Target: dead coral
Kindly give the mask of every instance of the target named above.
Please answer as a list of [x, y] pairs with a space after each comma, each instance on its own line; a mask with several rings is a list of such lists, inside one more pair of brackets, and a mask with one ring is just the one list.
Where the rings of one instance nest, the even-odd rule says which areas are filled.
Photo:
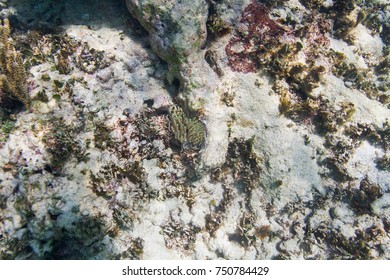
[[377, 185], [372, 183], [366, 178], [360, 182], [359, 189], [354, 189], [350, 191], [350, 199], [352, 208], [359, 214], [363, 214], [372, 213], [371, 204], [377, 199], [383, 195], [381, 188]]
[[60, 74], [69, 74], [74, 63], [74, 55], [81, 44], [66, 34], [46, 34], [36, 30], [29, 30], [26, 35], [18, 35], [17, 40], [17, 44], [24, 50], [25, 58], [25, 64], [29, 67], [47, 62], [54, 65], [52, 68], [58, 70]]
[[249, 140], [238, 139], [234, 138], [232, 142], [229, 143], [228, 150], [226, 165], [231, 168], [233, 173], [233, 177], [238, 183], [242, 185], [244, 192], [250, 193], [251, 190], [255, 188], [260, 184], [259, 180], [261, 173], [261, 158], [255, 153], [253, 148], [254, 142], [254, 138], [248, 139]]
[[225, 21], [216, 13], [211, 13], [209, 16], [207, 23], [207, 26], [209, 33], [217, 37], [223, 36], [231, 32], [231, 26]]
[[138, 117], [138, 119], [136, 123], [139, 130], [141, 136], [141, 140], [145, 140], [151, 142], [157, 139], [162, 140], [166, 143], [168, 142], [167, 138], [168, 134], [167, 129], [168, 131], [168, 118], [166, 112], [159, 112], [153, 109], [144, 109]]
[[126, 243], [130, 245], [129, 246], [126, 251], [123, 252], [115, 257], [115, 259], [120, 260], [137, 260], [142, 259], [143, 249], [144, 245], [144, 241], [140, 238], [131, 238], [129, 242]]
[[376, 162], [377, 167], [382, 170], [389, 171], [390, 171], [390, 158], [388, 154], [385, 154], [384, 156], [377, 159]]
[[47, 151], [51, 154], [51, 167], [54, 171], [59, 172], [67, 161], [71, 156], [74, 152], [78, 150], [77, 144], [75, 140], [76, 132], [76, 128], [69, 125], [66, 125], [62, 119], [53, 118], [48, 126], [48, 130], [42, 140], [46, 146]]
[[388, 14], [389, 8], [389, 3], [385, 1], [364, 1], [361, 6], [362, 10], [361, 12], [362, 14], [361, 19], [362, 17], [362, 23], [369, 28], [372, 32], [381, 36], [383, 41], [386, 45], [390, 45], [390, 27], [389, 12]]
[[324, 1], [322, 0], [300, 0], [300, 1], [303, 5], [309, 9], [312, 9], [317, 10], [322, 7], [323, 7]]
[[326, 52], [328, 49], [330, 44], [330, 40], [326, 35], [331, 29], [331, 21], [326, 18], [321, 14], [316, 14], [313, 16], [308, 16], [304, 17], [303, 26], [298, 27], [294, 32], [295, 36], [299, 37], [305, 45], [304, 51], [308, 58], [312, 59], [316, 59], [327, 54]]
[[349, 136], [353, 139], [360, 140], [360, 141], [365, 140], [369, 141], [369, 142], [382, 148], [389, 153], [390, 147], [390, 124], [387, 122], [380, 127], [372, 124], [366, 123], [359, 123], [355, 125], [348, 126], [346, 129], [345, 134]]
[[332, 7], [334, 14], [334, 24], [333, 28], [336, 36], [340, 38], [344, 38], [344, 40], [352, 28], [353, 28], [357, 25], [358, 21], [358, 13], [355, 13], [356, 5], [357, 0], [349, 0], [345, 1], [336, 1]]
[[114, 143], [113, 142], [110, 135], [111, 131], [112, 130], [103, 123], [97, 123], [95, 126], [94, 136], [95, 142], [95, 147], [102, 150], [106, 149], [108, 147], [113, 146]]
[[52, 40], [51, 47], [51, 54], [53, 54], [55, 61], [56, 68], [60, 74], [69, 74], [72, 69], [72, 63], [71, 65], [72, 57], [80, 43], [76, 43], [73, 39], [66, 35], [46, 35], [50, 41], [50, 39]]
[[196, 238], [196, 234], [201, 230], [191, 224], [187, 225], [180, 221], [175, 217], [171, 215], [170, 220], [165, 223], [161, 226], [164, 237], [165, 242], [165, 246], [169, 249], [184, 250], [184, 251], [193, 250], [195, 245]]
[[99, 51], [89, 47], [88, 43], [84, 43], [79, 53], [78, 54], [77, 60], [77, 64], [76, 64], [79, 69], [87, 73], [91, 74], [95, 72], [96, 70], [105, 68], [109, 66], [109, 62], [107, 58], [105, 56], [104, 51]]
[[255, 224], [255, 215], [252, 213], [244, 212], [241, 217], [236, 230], [234, 234], [229, 234], [229, 239], [238, 243], [242, 246], [246, 248], [250, 246], [254, 245], [257, 239], [255, 233], [256, 235], [255, 227], [254, 222]]
[[57, 56], [57, 62], [56, 67], [60, 74], [69, 74], [71, 70], [71, 66], [70, 68], [68, 57], [70, 55], [61, 50]]
[[[94, 129], [95, 147], [103, 150], [107, 150], [116, 155], [120, 159], [125, 159], [128, 161], [140, 161], [146, 159], [162, 157], [166, 147], [168, 147], [170, 138], [169, 123], [167, 112], [146, 108], [137, 115], [120, 119], [114, 124], [109, 126], [102, 122], [97, 122]], [[127, 114], [126, 109], [124, 114]]]
[[[233, 198], [234, 198], [234, 194], [233, 189], [232, 189], [224, 184], [223, 187], [223, 197], [221, 201], [216, 205], [215, 201], [212, 201], [210, 206], [212, 209], [211, 213], [206, 215], [205, 220], [206, 224], [205, 226], [206, 230], [210, 233], [210, 235], [214, 237], [216, 232], [223, 223], [223, 219], [226, 217], [226, 213], [232, 204]], [[217, 170], [213, 172], [217, 172]]]
[[305, 100], [303, 97], [293, 93], [287, 83], [282, 83], [279, 81], [275, 81], [274, 87], [274, 91], [280, 96], [280, 100], [279, 109], [280, 113], [288, 117], [297, 122], [301, 122], [310, 125], [316, 125], [315, 120], [318, 114], [320, 108], [324, 108], [324, 101], [318, 99], [314, 99], [307, 97]]
[[180, 198], [186, 201], [186, 205], [191, 209], [196, 200], [197, 193], [194, 186], [186, 183], [181, 180], [177, 178], [173, 180], [163, 175], [160, 179], [170, 179], [166, 181], [169, 187], [164, 189], [161, 193], [164, 197], [169, 198], [173, 197]]
[[219, 58], [217, 52], [212, 50], [208, 50], [205, 54], [205, 59], [206, 61], [215, 73], [220, 77], [222, 77], [224, 74], [219, 62]]
[[0, 79], [0, 92], [4, 92], [6, 96], [0, 94], [0, 102], [3, 102], [5, 97], [9, 97], [11, 96], [21, 101], [26, 108], [29, 109], [31, 105], [31, 100], [28, 92], [27, 79], [27, 73], [23, 63], [23, 59], [21, 55], [15, 48], [11, 37], [10, 36], [10, 27], [8, 19], [4, 19], [2, 24], [0, 26], [0, 68], [1, 72]]
[[336, 162], [340, 165], [346, 164], [349, 160], [350, 159], [355, 148], [361, 144], [345, 136], [340, 136], [336, 134], [330, 134], [325, 137], [325, 141], [324, 146], [332, 150], [333, 154], [334, 155], [332, 155]]
[[334, 132], [338, 130], [344, 123], [350, 121], [352, 117], [355, 112], [355, 107], [353, 103], [349, 102], [342, 102], [338, 104], [338, 108], [330, 108], [326, 105], [327, 103], [326, 101], [323, 106], [319, 109], [316, 121], [317, 126], [320, 130], [330, 132], [328, 131]]
[[390, 85], [390, 78], [387, 73], [388, 68], [387, 63], [386, 56], [374, 67], [364, 69], [359, 67], [352, 63], [348, 63], [345, 56], [341, 53], [331, 50], [329, 54], [332, 64], [332, 73], [338, 77], [343, 78], [346, 86], [358, 89], [365, 94], [368, 98], [379, 101], [385, 104], [389, 102], [390, 100], [389, 96], [387, 92]]
[[128, 163], [124, 166], [120, 166], [115, 164], [110, 164], [103, 166], [97, 174], [91, 174], [91, 188], [96, 194], [110, 199], [116, 195], [118, 188], [124, 185], [128, 185], [130, 183], [145, 185], [146, 176], [144, 170], [140, 162], [135, 162], [133, 163]]
[[90, 181], [89, 186], [95, 194], [107, 200], [108, 206], [112, 211], [113, 222], [110, 228], [110, 236], [116, 236], [120, 230], [130, 230], [133, 228], [136, 217], [136, 213], [145, 205], [147, 205], [147, 201], [154, 199], [158, 196], [157, 192], [149, 187], [146, 181], [146, 174], [144, 169], [140, 162], [123, 162], [121, 163], [109, 163], [105, 165], [96, 173], [90, 172]]
[[[349, 259], [354, 260], [365, 259], [363, 260], [371, 259], [375, 258], [371, 255], [372, 245], [370, 244], [373, 239], [372, 235], [376, 233], [372, 229], [368, 229], [364, 231], [360, 230], [355, 231], [356, 236], [352, 238], [348, 238], [343, 235], [337, 229], [331, 229], [329, 233], [326, 237], [327, 242], [330, 250], [330, 259]], [[377, 241], [373, 242], [378, 245], [381, 244]]]
[[37, 65], [46, 62], [53, 63], [60, 74], [66, 75], [70, 73], [74, 66], [87, 73], [91, 74], [95, 72], [99, 69], [105, 68], [109, 66], [110, 62], [106, 56], [104, 51], [100, 51], [90, 47], [86, 42], [82, 43], [65, 34], [42, 34], [41, 32], [32, 30], [26, 36], [19, 38], [19, 44], [22, 44], [28, 54], [26, 59], [28, 65]]

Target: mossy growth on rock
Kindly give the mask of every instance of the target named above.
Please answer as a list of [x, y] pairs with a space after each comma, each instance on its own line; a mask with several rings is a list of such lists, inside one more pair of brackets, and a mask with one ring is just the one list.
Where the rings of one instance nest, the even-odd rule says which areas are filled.
[[249, 139], [235, 138], [231, 140], [229, 144], [225, 163], [220, 167], [213, 170], [210, 175], [210, 179], [212, 183], [221, 182], [224, 190], [223, 198], [219, 204], [212, 205], [214, 211], [206, 216], [206, 228], [210, 235], [214, 236], [219, 227], [223, 224], [223, 221], [226, 217], [227, 210], [232, 203], [234, 195], [233, 189], [228, 187], [227, 182], [233, 178], [234, 182], [234, 187], [237, 188], [238, 192], [245, 197], [244, 203], [242, 205], [242, 215], [237, 226], [236, 230], [228, 235], [229, 241], [235, 242], [245, 248], [256, 245], [257, 240], [265, 238], [271, 235], [270, 227], [256, 225], [256, 217], [250, 202], [252, 198], [253, 190], [261, 186], [261, 177], [263, 161], [256, 153], [254, 147], [255, 138], [254, 136]]
[[239, 139], [235, 138], [232, 142], [229, 143], [226, 164], [230, 168], [231, 168], [234, 175], [236, 181], [243, 186], [243, 192], [249, 192], [258, 186], [261, 173], [262, 170], [260, 165], [262, 160], [254, 151], [254, 137], [247, 140]]
[[[302, 0], [300, 1], [306, 8], [311, 9], [316, 9], [316, 10], [320, 8], [323, 8], [324, 1], [320, 0]], [[275, 2], [273, 1], [272, 1], [270, 2]]]
[[110, 199], [115, 196], [119, 187], [127, 183], [123, 182], [130, 182], [141, 185], [145, 185], [146, 177], [145, 170], [140, 162], [136, 162], [132, 163], [128, 163], [123, 166], [112, 164], [104, 165], [97, 174], [91, 173], [91, 187], [92, 191], [98, 195]]
[[241, 245], [242, 247], [247, 248], [254, 245], [257, 240], [257, 230], [254, 224], [255, 224], [255, 218], [256, 218], [254, 213], [244, 212], [243, 212], [242, 216], [241, 216], [235, 232], [234, 233], [229, 235], [229, 240], [234, 241]]
[[[311, 234], [312, 232], [317, 242], [328, 247], [328, 259], [350, 259], [354, 260], [369, 259], [376, 259], [375, 250], [383, 244], [383, 239], [386, 235], [386, 232], [379, 226], [375, 224], [364, 229], [355, 229], [354, 236], [350, 237], [345, 236], [340, 230], [324, 223], [314, 230], [309, 229], [307, 233]], [[384, 223], [386, 223], [386, 219], [384, 219]]]
[[111, 129], [108, 127], [103, 123], [97, 123], [95, 129], [94, 134], [95, 142], [95, 146], [99, 149], [103, 150], [109, 147], [113, 146], [113, 142], [111, 138]]
[[204, 143], [206, 136], [206, 131], [205, 127], [202, 122], [194, 118], [188, 117], [183, 111], [180, 107], [174, 105], [170, 108], [169, 112], [170, 128], [173, 134], [175, 142], [176, 140], [180, 144], [182, 149], [190, 149], [197, 150], [201, 149]]
[[139, 238], [132, 238], [130, 239], [130, 243], [127, 249], [121, 253], [117, 255], [114, 259], [119, 260], [137, 260], [142, 259], [143, 250], [144, 246], [144, 242], [141, 238], [137, 237]]
[[171, 219], [162, 225], [161, 226], [162, 232], [164, 236], [165, 246], [169, 249], [175, 249], [184, 252], [194, 250], [195, 247], [196, 235], [200, 232], [200, 228], [192, 224], [186, 224], [180, 221], [176, 218], [171, 216]]
[[5, 142], [8, 138], [9, 134], [13, 131], [16, 121], [14, 115], [8, 113], [7, 111], [0, 107], [0, 146], [2, 145], [1, 143]]
[[390, 100], [389, 96], [387, 92], [390, 85], [390, 79], [388, 74], [389, 66], [389, 59], [386, 48], [384, 48], [384, 55], [380, 62], [375, 67], [373, 70], [359, 67], [352, 63], [348, 63], [345, 54], [331, 50], [329, 51], [329, 55], [332, 65], [332, 73], [336, 76], [343, 79], [347, 87], [355, 88], [359, 90], [369, 98], [380, 102], [384, 104], [388, 103]]
[[[109, 61], [105, 56], [105, 52], [96, 50], [92, 48], [86, 43], [84, 43], [79, 54], [78, 55], [76, 64], [79, 69], [86, 73], [91, 74], [95, 73], [99, 69], [103, 69], [109, 66]], [[58, 62], [59, 71], [65, 73], [65, 75], [68, 70], [66, 64], [59, 59]]]
[[376, 199], [380, 198], [383, 194], [381, 189], [378, 185], [374, 184], [366, 178], [360, 182], [359, 189], [355, 189], [350, 191], [349, 196], [350, 200], [350, 204], [354, 211], [359, 215], [372, 213], [372, 209], [371, 205]]
[[381, 170], [388, 171], [390, 171], [390, 159], [389, 155], [384, 155], [383, 157], [379, 157], [375, 162], [376, 162], [376, 166]]
[[232, 27], [231, 24], [224, 20], [222, 17], [221, 11], [218, 8], [219, 3], [217, 3], [221, 1], [215, 1], [211, 0], [210, 2], [209, 0], [209, 7], [207, 23], [208, 38], [209, 40], [213, 38], [214, 37], [221, 37], [228, 34], [232, 31]]
[[71, 157], [72, 153], [78, 150], [77, 144], [75, 140], [76, 132], [76, 128], [69, 125], [65, 124], [63, 119], [57, 118], [53, 118], [49, 125], [49, 130], [42, 139], [45, 145], [47, 150], [52, 156], [51, 161], [51, 167], [54, 171], [59, 172], [70, 157]]

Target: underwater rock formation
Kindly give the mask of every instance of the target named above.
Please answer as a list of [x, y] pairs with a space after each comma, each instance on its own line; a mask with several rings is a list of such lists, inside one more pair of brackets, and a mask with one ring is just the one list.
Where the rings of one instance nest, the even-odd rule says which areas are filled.
[[170, 76], [171, 83], [175, 77], [178, 79], [186, 86], [191, 82], [192, 71], [191, 70], [192, 64], [196, 64], [201, 61], [202, 54], [201, 49], [205, 44], [207, 36], [206, 26], [208, 5], [206, 0], [197, 0], [189, 2], [184, 1], [166, 0], [157, 1], [147, 0], [138, 1], [134, 0], [127, 0], [127, 5], [131, 13], [142, 25], [149, 32], [151, 45], [158, 55], [169, 64]]

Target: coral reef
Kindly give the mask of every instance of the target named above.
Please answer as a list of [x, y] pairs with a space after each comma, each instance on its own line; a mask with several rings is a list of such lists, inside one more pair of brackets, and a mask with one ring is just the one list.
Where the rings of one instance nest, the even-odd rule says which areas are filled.
[[[0, 27], [0, 65], [3, 83], [0, 108], [0, 259], [390, 259], [390, 203], [390, 146], [388, 4], [384, 1], [330, 1], [308, 0], [281, 1], [229, 0], [198, 0], [56, 1], [2, 1], [0, 18], [10, 18], [13, 34], [6, 19]], [[30, 109], [22, 111], [21, 102]]]

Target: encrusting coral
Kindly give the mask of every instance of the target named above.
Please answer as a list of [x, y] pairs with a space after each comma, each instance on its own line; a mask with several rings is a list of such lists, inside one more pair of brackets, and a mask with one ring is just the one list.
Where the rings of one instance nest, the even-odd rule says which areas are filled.
[[1, 72], [0, 79], [0, 100], [9, 95], [17, 99], [23, 103], [26, 108], [30, 108], [31, 102], [30, 97], [28, 94], [27, 78], [27, 74], [23, 64], [23, 60], [19, 52], [17, 52], [13, 44], [12, 40], [10, 36], [10, 27], [8, 19], [4, 19], [2, 24], [0, 26], [0, 68]]

